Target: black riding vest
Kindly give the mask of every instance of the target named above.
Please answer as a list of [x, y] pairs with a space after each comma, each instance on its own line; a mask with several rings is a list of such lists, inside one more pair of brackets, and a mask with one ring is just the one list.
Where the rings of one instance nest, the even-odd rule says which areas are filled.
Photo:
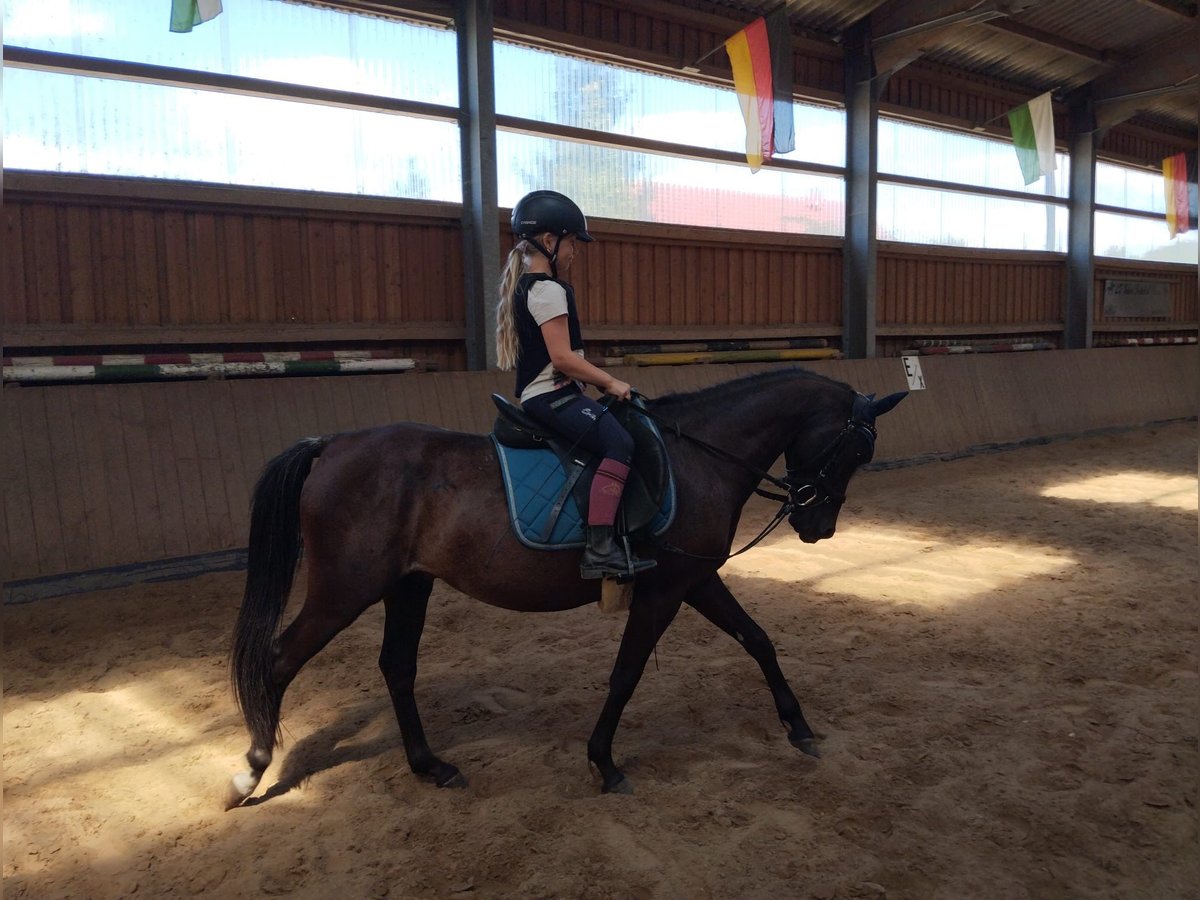
[[515, 395], [519, 398], [522, 392], [551, 361], [540, 327], [528, 310], [528, 292], [534, 283], [545, 280], [554, 281], [565, 289], [570, 347], [573, 351], [583, 349], [583, 344], [573, 290], [568, 283], [554, 279], [549, 274], [527, 273], [518, 280], [513, 299], [513, 315], [519, 342], [519, 353], [516, 370], [516, 386]]

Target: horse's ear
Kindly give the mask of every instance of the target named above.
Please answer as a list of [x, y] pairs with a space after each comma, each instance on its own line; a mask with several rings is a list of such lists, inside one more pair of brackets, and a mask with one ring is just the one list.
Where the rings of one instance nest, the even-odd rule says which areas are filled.
[[902, 391], [887, 396], [878, 400], [874, 400], [872, 394], [869, 409], [872, 419], [892, 410], [896, 405], [908, 395], [909, 391]]

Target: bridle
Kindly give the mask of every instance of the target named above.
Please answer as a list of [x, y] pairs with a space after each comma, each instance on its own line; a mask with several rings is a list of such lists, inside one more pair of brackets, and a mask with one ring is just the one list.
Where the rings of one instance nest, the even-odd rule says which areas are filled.
[[[781, 522], [798, 508], [810, 509], [831, 502], [842, 503], [846, 494], [829, 488], [830, 471], [841, 458], [844, 446], [855, 435], [865, 438], [866, 449], [858, 464], [869, 461], [873, 455], [877, 434], [874, 424], [866, 416], [871, 400], [861, 393], [856, 393], [849, 418], [818, 457], [816, 475], [810, 476], [802, 473], [789, 459], [791, 448], [786, 448], [787, 474], [782, 480], [722, 448], [682, 431], [676, 423], [667, 422], [645, 407], [639, 407], [638, 411], [667, 429], [677, 437], [688, 441], [720, 459], [740, 466], [758, 479], [753, 493], [780, 503], [780, 508], [762, 532], [743, 548], [726, 556], [709, 556], [690, 553], [665, 542], [661, 544], [662, 549], [694, 559], [724, 560], [745, 552], [755, 546], [773, 531]], [[766, 490], [759, 486], [764, 481], [786, 492], [782, 494]]]
[[[873, 457], [877, 434], [874, 424], [863, 416], [863, 411], [870, 400], [862, 394], [856, 394], [850, 417], [818, 458], [819, 467], [815, 476], [804, 475], [788, 461], [787, 476], [783, 479], [788, 489], [787, 503], [794, 507], [811, 508], [831, 502], [844, 503], [846, 493], [832, 490], [829, 485], [830, 469], [840, 459], [843, 445], [854, 436], [863, 437], [866, 450], [858, 461], [859, 466]], [[785, 499], [773, 494], [774, 499]]]

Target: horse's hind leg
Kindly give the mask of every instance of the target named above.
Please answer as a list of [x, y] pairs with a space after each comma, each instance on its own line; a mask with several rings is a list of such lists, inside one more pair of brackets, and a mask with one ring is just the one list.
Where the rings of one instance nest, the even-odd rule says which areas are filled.
[[804, 717], [800, 706], [778, 664], [774, 647], [764, 631], [740, 605], [717, 574], [713, 573], [687, 597], [687, 602], [719, 628], [735, 638], [760, 666], [775, 702], [780, 719], [789, 732], [789, 740], [796, 748], [813, 757], [820, 757], [813, 732]]
[[275, 641], [272, 649], [269, 720], [261, 735], [254, 738], [246, 757], [250, 767], [249, 771], [235, 775], [226, 800], [226, 809], [232, 809], [253, 793], [273, 758], [274, 741], [285, 691], [304, 665], [368, 607], [378, 600], [378, 594], [370, 591], [358, 591], [353, 597], [348, 589], [336, 587], [333, 579], [322, 579], [310, 574], [307, 595], [302, 609]]
[[653, 649], [678, 612], [681, 603], [679, 599], [650, 595], [634, 599], [623, 635], [617, 658], [609, 681], [609, 694], [587, 746], [588, 760], [597, 767], [602, 779], [602, 792], [632, 793], [629, 785], [622, 772], [616, 767], [612, 755], [612, 743], [624, 708], [631, 698], [644, 670], [645, 665]]
[[410, 575], [402, 580], [398, 589], [385, 596], [385, 630], [379, 663], [390, 693], [411, 770], [417, 775], [429, 777], [440, 787], [465, 787], [465, 780], [456, 767], [439, 759], [429, 747], [420, 718], [414, 694], [419, 644], [424, 626], [428, 602], [434, 579], [423, 575]]

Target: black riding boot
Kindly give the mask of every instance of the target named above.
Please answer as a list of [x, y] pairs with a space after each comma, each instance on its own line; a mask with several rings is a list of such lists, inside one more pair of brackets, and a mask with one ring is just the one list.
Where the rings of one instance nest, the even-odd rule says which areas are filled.
[[608, 577], [619, 578], [628, 578], [639, 572], [656, 566], [656, 560], [641, 560], [630, 553], [628, 559], [621, 542], [615, 539], [613, 525], [587, 525], [587, 545], [582, 557], [580, 567], [581, 579], [595, 579]]

